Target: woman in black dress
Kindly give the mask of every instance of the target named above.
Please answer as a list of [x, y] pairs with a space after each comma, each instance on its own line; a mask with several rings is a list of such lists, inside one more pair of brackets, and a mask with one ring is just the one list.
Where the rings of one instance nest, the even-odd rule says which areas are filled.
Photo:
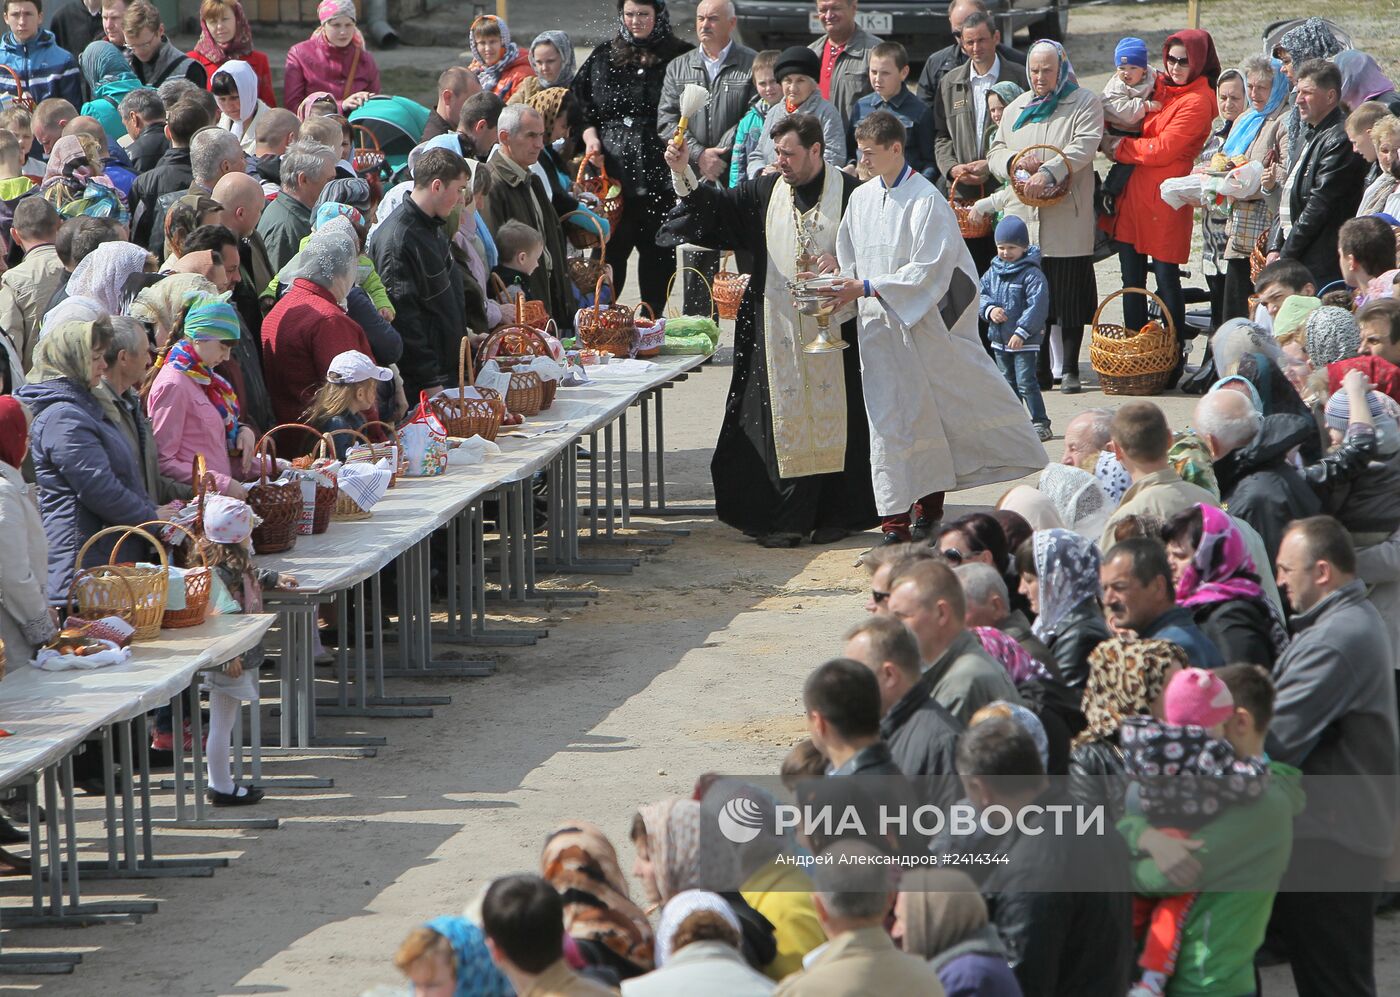
[[623, 198], [623, 215], [611, 236], [608, 255], [618, 293], [626, 282], [629, 254], [639, 248], [640, 297], [659, 315], [664, 309], [667, 284], [675, 268], [675, 253], [656, 249], [656, 233], [675, 200], [669, 169], [663, 159], [664, 141], [657, 131], [656, 118], [667, 63], [693, 46], [674, 37], [664, 0], [620, 0], [618, 33], [609, 44], [595, 48], [570, 85], [583, 110], [585, 150], [605, 156], [608, 173], [621, 183]]

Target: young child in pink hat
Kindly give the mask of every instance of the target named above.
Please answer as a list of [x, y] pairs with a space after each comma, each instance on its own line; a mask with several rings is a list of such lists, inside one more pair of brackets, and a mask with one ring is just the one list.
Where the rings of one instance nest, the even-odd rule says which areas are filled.
[[[1141, 716], [1124, 719], [1119, 735], [1128, 773], [1134, 782], [1128, 800], [1160, 831], [1178, 838], [1214, 819], [1229, 805], [1257, 800], [1268, 787], [1270, 775], [1265, 758], [1239, 758], [1224, 734], [1224, 724], [1234, 713], [1234, 700], [1227, 686], [1213, 671], [1186, 667], [1171, 677], [1164, 694], [1163, 720]], [[1135, 897], [1133, 926], [1144, 944], [1138, 961], [1142, 976], [1128, 997], [1162, 997], [1173, 974], [1183, 930], [1198, 894], [1191, 892], [1163, 898]]]

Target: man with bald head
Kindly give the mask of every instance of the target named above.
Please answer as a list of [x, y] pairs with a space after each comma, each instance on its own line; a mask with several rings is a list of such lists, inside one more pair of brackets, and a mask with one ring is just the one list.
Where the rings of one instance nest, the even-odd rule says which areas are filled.
[[[960, 44], [963, 21], [974, 11], [989, 12], [988, 5], [982, 0], [956, 0], [947, 8], [952, 43], [928, 56], [919, 80], [920, 97], [932, 108], [936, 107], [938, 90], [943, 77], [952, 70], [964, 64], [969, 57]], [[997, 57], [1004, 62], [1015, 63], [1024, 69], [1026, 56], [1008, 44], [998, 43], [995, 48]]]
[[1320, 512], [1320, 500], [1288, 457], [1292, 450], [1319, 432], [1310, 416], [1286, 413], [1263, 416], [1255, 409], [1251, 397], [1239, 391], [1225, 388], [1210, 392], [1197, 402], [1191, 421], [1192, 428], [1209, 450], [1222, 499], [1232, 515], [1248, 523], [1261, 535], [1272, 567], [1288, 523]]
[[700, 113], [690, 118], [686, 139], [689, 164], [702, 179], [724, 186], [728, 175], [733, 133], [756, 93], [750, 78], [755, 51], [732, 39], [737, 20], [732, 0], [701, 0], [696, 12], [696, 32], [700, 45], [672, 60], [667, 67], [658, 110], [657, 127], [663, 140], [672, 140], [680, 117], [680, 97], [687, 84], [702, 85], [710, 94], [709, 101]]
[[477, 76], [464, 67], [450, 67], [439, 76], [437, 86], [438, 98], [436, 106], [430, 115], [422, 137], [422, 142], [456, 130], [462, 107], [469, 98], [482, 89]]
[[238, 237], [241, 279], [234, 287], [233, 303], [253, 335], [254, 342], [261, 342], [262, 311], [259, 301], [259, 293], [268, 286], [274, 275], [263, 241], [257, 229], [266, 202], [261, 184], [247, 173], [228, 173], [215, 184], [211, 196], [224, 207], [223, 224]]
[[1078, 467], [1092, 472], [1100, 453], [1107, 449], [1111, 437], [1112, 409], [1094, 408], [1079, 413], [1070, 420], [1064, 433], [1064, 451], [1060, 464]]

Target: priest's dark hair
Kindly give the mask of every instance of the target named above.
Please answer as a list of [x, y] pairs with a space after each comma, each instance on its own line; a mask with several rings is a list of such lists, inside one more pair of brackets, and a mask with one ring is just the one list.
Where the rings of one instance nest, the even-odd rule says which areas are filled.
[[839, 737], [846, 741], [878, 735], [881, 714], [880, 691], [874, 673], [862, 663], [846, 658], [838, 658], [827, 661], [810, 674], [804, 684], [803, 693], [804, 706], [810, 712], [820, 714]]
[[791, 115], [776, 124], [771, 133], [771, 137], [774, 142], [786, 135], [793, 134], [803, 147], [809, 149], [816, 145], [822, 145], [824, 151], [824, 138], [821, 122], [815, 115], [803, 113]]
[[854, 130], [854, 136], [857, 142], [864, 141], [873, 143], [878, 146], [887, 148], [897, 143], [903, 146], [908, 138], [904, 125], [889, 111], [875, 111], [859, 121]]

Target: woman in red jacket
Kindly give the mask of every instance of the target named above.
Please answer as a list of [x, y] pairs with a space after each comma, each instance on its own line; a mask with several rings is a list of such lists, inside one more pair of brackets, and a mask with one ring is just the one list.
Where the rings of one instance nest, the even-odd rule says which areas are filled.
[[189, 56], [204, 67], [211, 85], [216, 70], [228, 60], [243, 60], [253, 68], [258, 80], [258, 98], [270, 108], [278, 105], [273, 86], [269, 60], [265, 53], [253, 49], [251, 28], [241, 4], [236, 0], [203, 0], [200, 10], [201, 38]]
[[[1114, 216], [1104, 217], [1100, 225], [1118, 245], [1123, 285], [1145, 289], [1149, 256], [1158, 294], [1167, 305], [1179, 335], [1185, 331], [1185, 307], [1178, 268], [1189, 260], [1195, 211], [1189, 207], [1170, 209], [1161, 198], [1160, 185], [1164, 179], [1187, 176], [1209, 137], [1216, 110], [1214, 87], [1221, 68], [1211, 36], [1202, 30], [1183, 30], [1168, 37], [1163, 48], [1165, 71], [1159, 74], [1152, 99], [1162, 106], [1145, 117], [1141, 135], [1121, 138], [1111, 153], [1116, 162], [1135, 165]], [[1125, 326], [1138, 329], [1147, 322], [1146, 299], [1139, 295], [1123, 296]]]

